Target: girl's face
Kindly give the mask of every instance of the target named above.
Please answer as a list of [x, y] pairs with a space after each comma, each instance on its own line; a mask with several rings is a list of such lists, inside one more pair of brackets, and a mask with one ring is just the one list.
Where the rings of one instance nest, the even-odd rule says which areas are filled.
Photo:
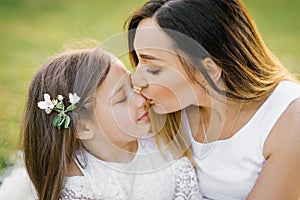
[[170, 113], [184, 108], [196, 102], [197, 98], [195, 92], [195, 86], [185, 72], [177, 54], [172, 51], [172, 44], [170, 39], [158, 26], [154, 20], [149, 18], [150, 19], [145, 19], [140, 22], [136, 31], [134, 42], [134, 48], [138, 57], [138, 65], [137, 65], [133, 80], [133, 85], [139, 87], [143, 87], [142, 93], [150, 102], [154, 111], [158, 113]]
[[114, 59], [114, 61], [111, 65], [111, 68], [102, 84], [98, 88], [96, 92], [96, 118], [101, 129], [111, 142], [116, 143], [121, 143], [133, 141], [147, 133], [150, 127], [148, 111], [145, 106], [145, 99], [140, 95], [132, 91], [131, 78], [129, 72], [121, 61]]

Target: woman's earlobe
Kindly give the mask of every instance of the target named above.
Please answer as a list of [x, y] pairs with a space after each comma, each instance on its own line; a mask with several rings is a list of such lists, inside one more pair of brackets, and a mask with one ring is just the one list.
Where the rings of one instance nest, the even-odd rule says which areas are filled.
[[214, 81], [218, 81], [220, 78], [222, 73], [222, 69], [210, 58], [208, 57], [202, 60], [202, 65], [206, 70], [207, 72]]

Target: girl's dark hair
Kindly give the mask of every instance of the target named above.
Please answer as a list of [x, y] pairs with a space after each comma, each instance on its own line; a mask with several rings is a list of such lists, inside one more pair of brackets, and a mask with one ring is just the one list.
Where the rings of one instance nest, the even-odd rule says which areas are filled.
[[[273, 55], [265, 45], [250, 15], [245, 7], [240, 0], [149, 0], [126, 21], [125, 25], [128, 31], [128, 42], [130, 59], [134, 68], [138, 63], [138, 58], [134, 48], [134, 41], [137, 27], [143, 19], [152, 18], [158, 25], [171, 39], [175, 50], [184, 54], [187, 59], [180, 58], [184, 69], [189, 77], [195, 82], [200, 84], [195, 75], [195, 70], [199, 71], [213, 90], [222, 96], [234, 100], [256, 100], [269, 94], [277, 86], [279, 82], [285, 79], [296, 81], [296, 77], [287, 70]], [[167, 120], [163, 128], [155, 128], [157, 124], [153, 123], [153, 131], [158, 132], [157, 136], [162, 136], [164, 143], [169, 143], [174, 138], [179, 130], [180, 125], [180, 110], [178, 112], [167, 114]], [[226, 90], [218, 88], [205, 69], [200, 65], [200, 61], [209, 56], [222, 70], [221, 76], [225, 86]], [[191, 40], [182, 40], [181, 34]], [[159, 121], [153, 116], [152, 122]], [[186, 43], [188, 41], [195, 41], [196, 45], [194, 45], [190, 42]], [[187, 151], [185, 155], [191, 155]]]
[[[29, 90], [22, 131], [22, 143], [23, 147], [25, 164], [31, 180], [36, 189], [39, 199], [44, 200], [58, 200], [64, 185], [64, 179], [68, 172], [68, 167], [74, 158], [75, 152], [81, 145], [80, 140], [76, 138], [76, 125], [79, 119], [88, 116], [92, 121], [93, 117], [92, 114], [87, 115], [86, 113], [94, 113], [93, 109], [93, 105], [96, 88], [102, 83], [110, 68], [110, 56], [106, 53], [97, 48], [93, 49], [77, 50], [62, 53], [50, 59], [47, 63], [42, 66], [33, 79]], [[71, 117], [71, 123], [69, 128], [63, 128], [59, 129], [53, 126], [54, 117], [58, 114], [54, 111], [49, 114], [38, 108], [37, 103], [44, 100], [44, 93], [48, 93], [53, 98], [57, 98], [57, 94], [64, 96], [64, 105], [69, 106], [68, 97], [69, 93], [77, 93], [81, 98], [75, 110], [67, 114]]]

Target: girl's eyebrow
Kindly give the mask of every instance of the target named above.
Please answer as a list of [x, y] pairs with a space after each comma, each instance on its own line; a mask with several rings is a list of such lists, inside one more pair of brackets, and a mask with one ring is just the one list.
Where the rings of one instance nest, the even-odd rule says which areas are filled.
[[124, 83], [120, 85], [113, 93], [110, 98], [112, 98], [117, 94], [124, 89]]
[[[117, 94], [124, 89], [126, 83], [123, 82], [123, 83], [119, 85], [117, 89], [115, 90], [114, 91], [110, 98], [111, 98]], [[131, 85], [131, 73], [127, 73], [127, 77], [129, 80]]]

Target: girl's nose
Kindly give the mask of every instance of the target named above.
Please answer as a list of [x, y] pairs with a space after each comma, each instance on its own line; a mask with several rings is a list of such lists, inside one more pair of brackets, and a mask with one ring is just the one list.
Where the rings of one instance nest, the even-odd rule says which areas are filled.
[[133, 102], [131, 103], [134, 103], [138, 108], [143, 107], [146, 105], [146, 100], [141, 94], [134, 92], [133, 91], [132, 100]]

